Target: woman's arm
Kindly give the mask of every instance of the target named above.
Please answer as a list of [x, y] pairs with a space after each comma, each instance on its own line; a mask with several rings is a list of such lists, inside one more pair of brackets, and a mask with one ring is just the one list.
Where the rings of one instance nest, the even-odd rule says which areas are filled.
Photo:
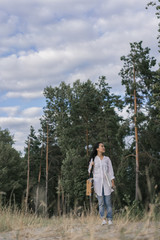
[[92, 158], [89, 164], [88, 171], [89, 175], [91, 172], [91, 170], [94, 165], [93, 159]]
[[112, 185], [112, 188], [115, 188], [115, 183], [114, 178], [115, 180], [114, 173], [111, 160], [110, 159], [109, 157], [108, 160], [109, 166], [108, 164], [109, 168], [109, 173]]

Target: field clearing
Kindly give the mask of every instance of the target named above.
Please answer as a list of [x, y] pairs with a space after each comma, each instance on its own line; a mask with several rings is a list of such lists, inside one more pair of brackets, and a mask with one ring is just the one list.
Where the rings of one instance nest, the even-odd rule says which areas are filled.
[[151, 216], [147, 215], [140, 221], [133, 220], [129, 220], [127, 216], [123, 217], [116, 217], [112, 226], [105, 225], [101, 226], [101, 221], [97, 215], [91, 215], [78, 217], [76, 216], [65, 217], [67, 216], [58, 217], [54, 217], [50, 219], [46, 218], [39, 218], [33, 215], [25, 215], [21, 213], [16, 213], [12, 214], [8, 212], [6, 215], [0, 214], [0, 240], [63, 240], [110, 240], [108, 239], [117, 240], [160, 240], [160, 221], [153, 220]]

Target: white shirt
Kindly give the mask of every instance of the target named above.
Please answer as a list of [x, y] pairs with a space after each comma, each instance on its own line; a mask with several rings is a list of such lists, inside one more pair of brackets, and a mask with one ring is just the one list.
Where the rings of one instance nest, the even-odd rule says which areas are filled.
[[[94, 189], [95, 193], [99, 196], [102, 196], [102, 185], [104, 188], [104, 195], [110, 195], [113, 190], [112, 191], [111, 184], [111, 180], [115, 178], [114, 175], [113, 169], [111, 161], [109, 157], [104, 156], [102, 160], [101, 160], [99, 156], [97, 155], [94, 160], [93, 178], [94, 180]], [[92, 158], [89, 164], [88, 171], [90, 173], [92, 165], [93, 160]]]

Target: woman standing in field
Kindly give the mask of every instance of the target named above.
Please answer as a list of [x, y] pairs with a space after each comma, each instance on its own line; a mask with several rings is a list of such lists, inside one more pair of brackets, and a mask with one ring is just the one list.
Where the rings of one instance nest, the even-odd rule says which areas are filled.
[[[101, 142], [97, 142], [99, 143], [96, 143], [91, 154], [89, 164], [88, 171], [90, 175], [93, 166], [93, 170], [94, 190], [95, 192], [98, 200], [99, 208], [99, 213], [102, 220], [102, 225], [107, 224], [107, 219], [110, 226], [112, 223], [112, 212], [111, 197], [111, 193], [115, 187], [114, 180], [114, 174], [112, 164], [110, 158], [106, 156], [104, 156], [105, 150], [104, 144]], [[107, 215], [105, 218], [105, 206], [107, 210]]]

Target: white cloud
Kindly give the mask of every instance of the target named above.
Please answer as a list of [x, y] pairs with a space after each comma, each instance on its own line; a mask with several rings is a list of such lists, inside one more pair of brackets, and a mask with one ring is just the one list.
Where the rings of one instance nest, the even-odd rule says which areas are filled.
[[5, 129], [5, 128], [15, 130], [23, 131], [27, 128], [33, 124], [33, 126], [38, 124], [39, 126], [39, 117], [31, 118], [15, 117], [0, 117], [0, 126]]
[[17, 114], [19, 110], [19, 106], [14, 106], [12, 107], [0, 107], [0, 112], [3, 112], [7, 114], [7, 116], [11, 117], [16, 115]]
[[28, 117], [26, 118], [30, 117], [35, 118], [39, 117], [42, 113], [42, 109], [38, 107], [33, 107], [25, 109], [24, 109], [21, 114], [23, 117]]
[[8, 98], [24, 98], [28, 99], [27, 98], [31, 99], [43, 97], [43, 91], [38, 91], [40, 92], [7, 92], [5, 96], [3, 97]]

